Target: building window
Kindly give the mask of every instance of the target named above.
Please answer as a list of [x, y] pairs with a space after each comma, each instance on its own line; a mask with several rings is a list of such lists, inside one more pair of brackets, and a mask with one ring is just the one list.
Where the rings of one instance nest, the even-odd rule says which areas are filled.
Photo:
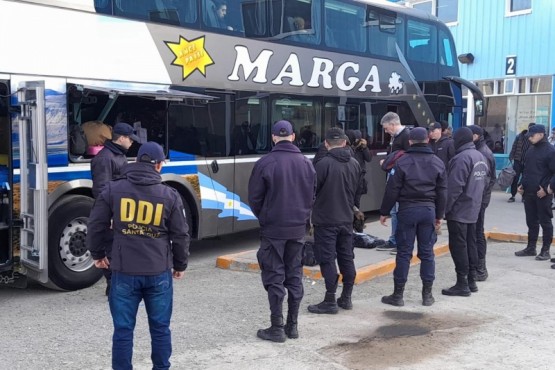
[[506, 15], [509, 16], [524, 14], [526, 14], [530, 13], [532, 8], [531, 7], [532, 0], [506, 0]]
[[413, 8], [421, 10], [431, 14], [434, 14], [432, 2], [431, 0], [427, 1], [426, 1], [415, 3], [412, 4]]
[[531, 0], [510, 0], [510, 12], [515, 12], [525, 10], [531, 10]]
[[437, 11], [436, 15], [442, 22], [447, 23], [452, 23], [457, 22], [458, 18], [458, 0], [437, 0]]
[[478, 88], [481, 90], [484, 95], [493, 95], [494, 93], [494, 82], [492, 81], [478, 81], [477, 84]]
[[552, 82], [552, 80], [550, 76], [543, 76], [545, 77], [531, 78], [530, 79], [530, 93], [540, 93], [551, 92]]
[[447, 23], [452, 23], [457, 22], [458, 18], [458, 0], [428, 0], [422, 1], [414, 0], [407, 2], [411, 3], [412, 7], [423, 11], [438, 17], [442, 22]]

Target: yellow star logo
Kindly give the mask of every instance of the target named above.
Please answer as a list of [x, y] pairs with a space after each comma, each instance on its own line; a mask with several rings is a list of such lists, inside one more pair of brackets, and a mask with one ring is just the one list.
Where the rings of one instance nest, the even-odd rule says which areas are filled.
[[190, 41], [181, 36], [180, 37], [179, 43], [165, 42], [168, 47], [176, 57], [172, 63], [172, 65], [181, 66], [183, 74], [183, 81], [197, 69], [206, 77], [206, 67], [215, 63], [214, 62], [204, 47], [205, 36], [200, 37]]

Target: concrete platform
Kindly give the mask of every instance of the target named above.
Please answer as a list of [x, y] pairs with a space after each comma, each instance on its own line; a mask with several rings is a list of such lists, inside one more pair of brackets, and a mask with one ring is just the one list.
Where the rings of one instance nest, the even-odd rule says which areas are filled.
[[[509, 195], [500, 191], [492, 193], [492, 200], [486, 212], [486, 234], [488, 238], [496, 241], [526, 243], [527, 239], [527, 229], [525, 221], [524, 208], [518, 195], [516, 203], [507, 203]], [[357, 270], [356, 284], [391, 273], [395, 266], [395, 256], [386, 251], [378, 251], [374, 249], [365, 249], [355, 248], [355, 266]], [[224, 255], [217, 258], [216, 267], [238, 271], [260, 272], [256, 256], [257, 249], [250, 249], [239, 253]], [[382, 226], [374, 213], [365, 226], [364, 232], [387, 240], [391, 228]], [[434, 248], [435, 255], [439, 256], [449, 252], [447, 228], [445, 221], [442, 225], [442, 234], [438, 236], [438, 240]], [[319, 266], [304, 267], [304, 275], [310, 279], [322, 279]], [[411, 265], [418, 264], [419, 260], [415, 255], [412, 260]]]

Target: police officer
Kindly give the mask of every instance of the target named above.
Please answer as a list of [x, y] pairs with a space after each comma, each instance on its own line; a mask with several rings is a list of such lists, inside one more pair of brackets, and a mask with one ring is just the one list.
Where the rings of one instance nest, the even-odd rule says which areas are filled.
[[550, 260], [550, 247], [553, 236], [553, 229], [552, 220], [553, 214], [551, 206], [553, 195], [548, 193], [548, 187], [552, 178], [555, 174], [555, 149], [547, 140], [545, 126], [538, 124], [529, 127], [528, 134], [528, 138], [531, 145], [526, 153], [521, 184], [518, 189], [519, 193], [523, 196], [526, 219], [528, 230], [528, 243], [526, 248], [520, 251], [515, 252], [515, 256], [535, 256], [540, 224], [541, 225], [543, 234], [543, 241], [540, 253], [536, 256], [536, 260]]
[[433, 247], [435, 240], [435, 227], [440, 224], [444, 214], [446, 199], [446, 173], [444, 164], [433, 152], [428, 145], [428, 131], [420, 126], [411, 130], [409, 134], [410, 147], [403, 157], [399, 158], [388, 179], [385, 193], [380, 210], [380, 223], [386, 227], [386, 220], [395, 203], [399, 202], [398, 219], [396, 235], [397, 246], [396, 265], [394, 271], [394, 291], [392, 295], [382, 297], [382, 303], [398, 306], [404, 306], [403, 293], [407, 279], [414, 246], [415, 237], [418, 241], [418, 257], [421, 261], [420, 274], [423, 283], [422, 296], [424, 306], [431, 306], [435, 301], [431, 291], [435, 277], [435, 267]]
[[454, 143], [452, 138], [448, 136], [446, 131], [448, 127], [447, 122], [442, 121], [442, 123], [436, 122], [430, 124], [429, 129], [430, 146], [432, 150], [443, 162], [446, 168], [450, 160], [455, 154]]
[[366, 169], [366, 163], [372, 161], [372, 155], [368, 147], [366, 140], [362, 138], [362, 134], [360, 130], [346, 130], [345, 132], [348, 139], [348, 146], [352, 149], [352, 153], [354, 157], [360, 165], [362, 174], [362, 178], [360, 188], [355, 197], [355, 206], [360, 209], [360, 203], [362, 195], [367, 194], [368, 190], [368, 185], [367, 181], [365, 177], [367, 172]]
[[[181, 198], [176, 190], [161, 183], [160, 173], [165, 156], [161, 146], [153, 142], [147, 142], [139, 148], [137, 162], [128, 165], [123, 169], [122, 177], [107, 184], [96, 200], [88, 221], [87, 242], [96, 267], [104, 269], [111, 267], [113, 272], [112, 285], [109, 301], [114, 327], [112, 355], [112, 369], [132, 369], [133, 335], [139, 303], [144, 300], [151, 336], [153, 368], [166, 369], [170, 367], [171, 345], [171, 333], [169, 328], [173, 302], [173, 289], [172, 278], [181, 279], [187, 266], [189, 243], [188, 227]], [[108, 233], [112, 219], [113, 221], [113, 244], [118, 252], [112, 254], [111, 262], [106, 258], [107, 244], [112, 242], [112, 237]]]
[[495, 158], [491, 150], [487, 145], [484, 138], [484, 131], [480, 126], [476, 125], [469, 126], [473, 134], [473, 141], [478, 151], [482, 154], [486, 161], [489, 169], [487, 176], [489, 180], [486, 184], [483, 196], [480, 210], [476, 224], [476, 240], [478, 259], [478, 264], [476, 268], [476, 281], [485, 281], [488, 277], [488, 273], [486, 265], [486, 261], [487, 243], [484, 230], [485, 211], [489, 204], [491, 199], [491, 193], [496, 181], [496, 163]]
[[[318, 304], [307, 306], [310, 312], [320, 314], [337, 314], [338, 306], [347, 309], [352, 309], [351, 296], [356, 275], [352, 240], [354, 199], [361, 180], [361, 170], [359, 164], [352, 156], [350, 150], [346, 145], [346, 137], [342, 129], [335, 127], [328, 130], [325, 137], [325, 144], [328, 150], [327, 155], [314, 165], [316, 172], [317, 179], [316, 198], [312, 213], [312, 222], [314, 226], [314, 249], [315, 255], [320, 264], [320, 269], [326, 285], [326, 292], [324, 301]], [[339, 277], [337, 273], [336, 258], [342, 275], [343, 287], [341, 297], [336, 301], [335, 296]]]
[[133, 127], [125, 122], [120, 122], [115, 125], [112, 130], [112, 139], [105, 141], [103, 149], [91, 160], [91, 172], [93, 183], [92, 191], [94, 199], [96, 199], [106, 184], [121, 175], [123, 168], [127, 163], [127, 159], [126, 154], [134, 141], [139, 142], [139, 138], [135, 135]]
[[454, 143], [456, 154], [449, 163], [448, 170], [446, 217], [449, 236], [449, 247], [455, 266], [457, 278], [456, 283], [453, 287], [442, 290], [442, 294], [452, 296], [470, 296], [471, 292], [477, 292], [476, 277], [476, 270], [478, 263], [478, 259], [476, 243], [476, 223], [481, 209], [482, 199], [488, 178], [489, 168], [482, 154], [476, 150], [473, 141], [473, 134], [470, 128], [462, 127], [454, 132]]
[[[284, 342], [286, 338], [298, 338], [297, 322], [299, 307], [303, 296], [302, 273], [302, 254], [306, 229], [314, 199], [316, 180], [315, 172], [312, 164], [293, 143], [296, 138], [290, 122], [283, 120], [274, 124], [272, 131], [272, 139], [275, 144], [271, 152], [263, 157], [255, 164], [249, 182], [249, 203], [254, 214], [258, 217], [261, 229], [260, 233], [261, 245], [257, 253], [263, 285], [268, 294], [271, 313], [271, 326], [266, 329], [260, 329], [256, 335], [262, 339], [278, 342]], [[287, 322], [284, 329], [282, 307], [286, 288], [288, 293], [288, 307]]]
[[[104, 141], [104, 148], [91, 160], [91, 172], [93, 184], [92, 189], [93, 197], [96, 199], [106, 184], [110, 181], [120, 176], [124, 168], [127, 164], [127, 160], [126, 153], [134, 141], [139, 141], [139, 138], [135, 135], [132, 127], [128, 123], [120, 122], [115, 125], [112, 130], [112, 139]], [[107, 282], [106, 292], [107, 296], [109, 292], [111, 283], [111, 270], [109, 268], [102, 270]], [[107, 254], [109, 259], [111, 252], [110, 247], [108, 247]]]

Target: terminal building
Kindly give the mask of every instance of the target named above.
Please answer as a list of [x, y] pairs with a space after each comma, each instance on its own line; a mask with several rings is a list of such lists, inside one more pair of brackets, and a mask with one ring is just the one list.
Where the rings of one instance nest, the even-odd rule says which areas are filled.
[[552, 24], [555, 14], [555, 0], [498, 0], [494, 1], [472, 0], [409, 0], [396, 2], [431, 13], [447, 24], [452, 32], [457, 49], [461, 77], [474, 82], [482, 91], [487, 101], [487, 114], [476, 122], [472, 122], [467, 118], [467, 124], [476, 123], [485, 128], [495, 142], [499, 142], [495, 151], [500, 155], [509, 153], [515, 137], [532, 122], [545, 125], [549, 129], [555, 126], [553, 115], [555, 104], [553, 97], [555, 82], [555, 49], [551, 47], [550, 40], [555, 39], [555, 29]]

